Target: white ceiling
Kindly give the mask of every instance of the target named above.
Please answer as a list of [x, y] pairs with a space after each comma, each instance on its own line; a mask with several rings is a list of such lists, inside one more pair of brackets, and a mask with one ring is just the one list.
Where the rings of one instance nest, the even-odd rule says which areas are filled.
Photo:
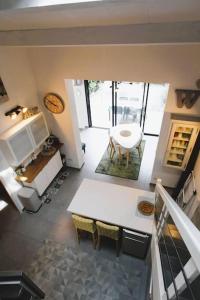
[[130, 24], [157, 23], [200, 20], [200, 0], [121, 0], [105, 0], [94, 2], [59, 5], [48, 7], [26, 8], [18, 8], [16, 9], [0, 7], [0, 30], [10, 30], [30, 29], [53, 28], [72, 27], [91, 26], [113, 25]]

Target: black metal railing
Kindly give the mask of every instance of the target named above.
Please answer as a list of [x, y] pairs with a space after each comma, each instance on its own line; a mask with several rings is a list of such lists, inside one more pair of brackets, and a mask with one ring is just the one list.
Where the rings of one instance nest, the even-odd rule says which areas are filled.
[[29, 277], [22, 272], [20, 271], [16, 271], [12, 272], [8, 271], [3, 271], [5, 272], [0, 272], [0, 298], [1, 300], [14, 299], [23, 300], [36, 299], [40, 300], [45, 298], [45, 294]]
[[[155, 221], [157, 226], [158, 238], [158, 243], [160, 254], [164, 285], [166, 290], [167, 298], [170, 299], [169, 292], [169, 286], [173, 285], [174, 291], [173, 299], [181, 300], [182, 299], [192, 300], [196, 300], [200, 299], [200, 292], [197, 288], [197, 284], [191, 283], [188, 279], [184, 267], [191, 257], [191, 256], [176, 226], [168, 211], [167, 210], [161, 197], [158, 197], [156, 202], [155, 217]], [[184, 280], [184, 291], [180, 291], [177, 286], [176, 276], [181, 272]], [[200, 275], [199, 279], [195, 279], [200, 282]]]

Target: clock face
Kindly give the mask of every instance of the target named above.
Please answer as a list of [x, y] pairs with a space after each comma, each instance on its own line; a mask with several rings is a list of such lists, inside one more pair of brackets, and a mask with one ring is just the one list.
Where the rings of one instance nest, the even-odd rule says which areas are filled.
[[47, 109], [51, 112], [57, 114], [62, 113], [64, 110], [64, 103], [61, 97], [58, 95], [54, 93], [48, 93], [44, 98], [44, 104]]

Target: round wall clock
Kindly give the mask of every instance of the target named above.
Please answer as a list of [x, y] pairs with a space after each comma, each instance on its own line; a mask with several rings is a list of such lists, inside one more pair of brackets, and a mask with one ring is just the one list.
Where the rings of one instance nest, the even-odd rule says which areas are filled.
[[64, 110], [64, 102], [60, 96], [55, 93], [47, 93], [49, 94], [45, 95], [44, 99], [43, 99], [45, 107], [51, 112], [57, 114], [62, 113]]

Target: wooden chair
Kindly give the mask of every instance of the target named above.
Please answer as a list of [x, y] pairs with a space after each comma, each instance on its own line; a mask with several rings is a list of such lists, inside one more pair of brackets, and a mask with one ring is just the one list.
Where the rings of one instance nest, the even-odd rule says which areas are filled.
[[118, 226], [109, 225], [99, 221], [96, 221], [97, 233], [98, 233], [97, 244], [97, 249], [101, 249], [100, 248], [101, 237], [104, 236], [109, 238], [115, 240], [116, 244], [116, 255], [119, 256], [119, 246], [120, 230]]
[[96, 247], [96, 239], [95, 235], [96, 231], [96, 226], [94, 220], [86, 218], [73, 214], [72, 215], [73, 222], [74, 224], [76, 229], [78, 242], [80, 243], [80, 231], [84, 231], [88, 232], [92, 234], [93, 244], [94, 250]]
[[112, 160], [115, 150], [114, 144], [112, 138], [113, 137], [109, 137], [109, 143], [107, 147], [107, 151], [110, 151], [110, 159]]
[[115, 152], [117, 155], [118, 161], [121, 165], [121, 162], [124, 154], [126, 157], [126, 166], [127, 168], [129, 163], [130, 157], [130, 151], [128, 149], [124, 149], [120, 144], [114, 142], [113, 145], [114, 148], [112, 149], [114, 149], [111, 157], [110, 156], [111, 160], [112, 160], [114, 156]]
[[121, 161], [122, 157], [121, 151], [121, 147], [118, 143], [117, 144], [114, 140], [110, 135], [110, 130], [108, 131], [109, 135], [109, 143], [107, 147], [107, 151], [109, 151], [110, 152], [109, 157], [110, 155], [110, 160], [112, 161], [115, 154], [119, 155], [118, 156], [118, 160]]
[[111, 142], [112, 148], [111, 147], [110, 157], [111, 161], [112, 161], [115, 154], [117, 154], [118, 161], [121, 162], [122, 158], [122, 150], [121, 146], [117, 143], [111, 138]]
[[139, 143], [136, 147], [137, 151], [138, 151], [139, 157], [141, 160], [142, 153], [142, 149], [141, 142], [142, 144], [143, 133], [141, 136], [141, 139]]

